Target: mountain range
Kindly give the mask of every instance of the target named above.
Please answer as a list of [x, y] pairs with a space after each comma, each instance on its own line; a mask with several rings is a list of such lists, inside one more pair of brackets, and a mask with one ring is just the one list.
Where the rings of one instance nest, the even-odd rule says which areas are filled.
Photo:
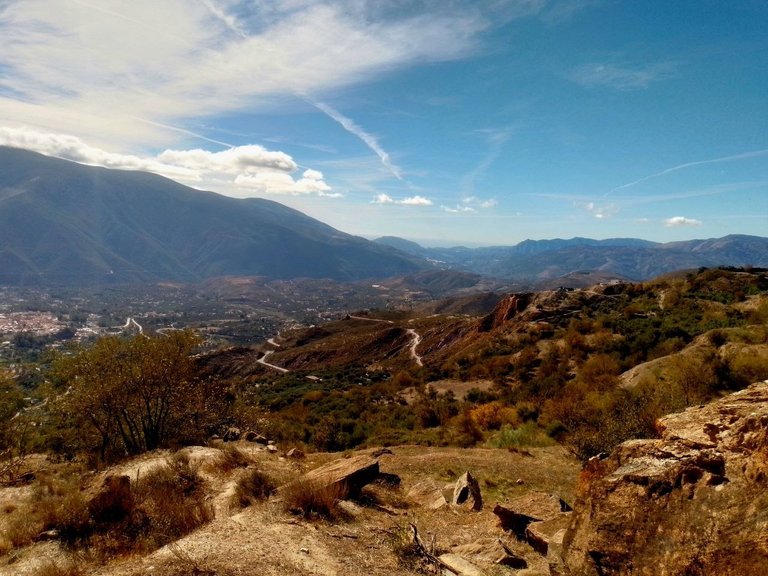
[[312, 278], [351, 281], [409, 276], [417, 286], [463, 287], [480, 282], [466, 273], [536, 285], [584, 285], [593, 281], [643, 280], [681, 269], [726, 265], [768, 267], [768, 238], [740, 235], [662, 244], [636, 239], [593, 240], [588, 238], [527, 240], [514, 246], [430, 248], [396, 237], [382, 237], [373, 242], [341, 231], [277, 202], [257, 198], [237, 199], [194, 189], [155, 174], [88, 166], [14, 148], [0, 147], [0, 285], [45, 286], [85, 286], [165, 281], [194, 282], [222, 276], [260, 276], [272, 279]]
[[554, 284], [571, 285], [584, 285], [584, 278], [642, 281], [675, 271], [703, 267], [732, 266], [768, 267], [768, 238], [745, 235], [730, 235], [723, 238], [662, 243], [630, 238], [620, 238], [601, 240], [584, 238], [541, 240], [526, 240], [516, 245], [476, 248], [457, 247], [447, 248], [426, 248], [414, 242], [391, 236], [378, 238], [376, 242], [390, 246], [428, 260], [441, 267], [543, 286]]

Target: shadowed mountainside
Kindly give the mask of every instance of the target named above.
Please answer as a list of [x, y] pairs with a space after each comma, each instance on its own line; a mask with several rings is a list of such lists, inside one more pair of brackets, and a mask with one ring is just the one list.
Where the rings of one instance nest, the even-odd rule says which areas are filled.
[[233, 275], [257, 275], [278, 279], [304, 277], [344, 280], [379, 278], [412, 273], [429, 267], [423, 260], [339, 231], [286, 206], [262, 198], [236, 199], [209, 192], [195, 190], [154, 174], [90, 167], [13, 148], [0, 147], [0, 283], [12, 285], [80, 285], [148, 282], [161, 280], [190, 282], [216, 276]]

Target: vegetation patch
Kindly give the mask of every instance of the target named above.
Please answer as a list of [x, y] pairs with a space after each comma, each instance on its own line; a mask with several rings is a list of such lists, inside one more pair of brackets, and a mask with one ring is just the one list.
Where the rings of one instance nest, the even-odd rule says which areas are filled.
[[271, 478], [263, 472], [254, 468], [246, 471], [237, 481], [234, 494], [232, 500], [232, 504], [236, 507], [243, 508], [259, 501], [265, 500], [275, 493], [276, 487]]

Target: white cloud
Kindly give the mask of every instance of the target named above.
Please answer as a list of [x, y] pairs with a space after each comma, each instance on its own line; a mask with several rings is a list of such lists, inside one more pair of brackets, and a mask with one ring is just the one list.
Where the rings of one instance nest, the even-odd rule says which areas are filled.
[[388, 195], [384, 193], [379, 193], [376, 197], [371, 203], [376, 204], [393, 204], [394, 202], [393, 198], [392, 198]]
[[414, 195], [416, 196], [409, 197], [402, 200], [396, 203], [404, 205], [417, 206], [430, 206], [434, 203], [429, 199], [419, 195]]
[[683, 216], [676, 216], [666, 219], [664, 222], [665, 227], [696, 227], [702, 225], [702, 221], [695, 219], [688, 218]]
[[393, 204], [411, 206], [430, 206], [434, 203], [430, 199], [417, 195], [398, 200], [394, 199], [390, 196], [384, 193], [379, 193], [371, 203], [376, 204]]
[[474, 213], [478, 211], [476, 209], [469, 206], [463, 205], [458, 205], [454, 208], [443, 205], [440, 206], [441, 210], [451, 213]]
[[262, 194], [314, 194], [326, 197], [339, 197], [324, 180], [323, 172], [307, 168], [298, 180], [291, 175], [298, 170], [298, 166], [290, 156], [280, 151], [270, 151], [260, 146], [251, 145], [231, 148], [217, 153], [199, 149], [187, 150], [166, 150], [154, 157], [111, 153], [89, 145], [76, 137], [67, 135], [43, 133], [25, 128], [17, 129], [0, 127], [0, 145], [29, 149], [48, 155], [87, 164], [119, 169], [148, 171], [203, 187], [214, 181], [228, 183], [241, 190], [229, 193], [234, 196], [251, 195], [255, 192]]
[[590, 213], [595, 219], [607, 219], [615, 215], [619, 208], [613, 204], [599, 205], [592, 201], [580, 204], [580, 203], [575, 204]]

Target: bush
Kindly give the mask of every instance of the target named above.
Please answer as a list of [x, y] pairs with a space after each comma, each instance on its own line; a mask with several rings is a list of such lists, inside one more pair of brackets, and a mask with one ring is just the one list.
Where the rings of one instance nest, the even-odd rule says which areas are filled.
[[489, 441], [490, 446], [497, 448], [526, 447], [538, 447], [549, 446], [555, 443], [539, 426], [532, 422], [528, 422], [517, 428], [510, 425], [503, 426]]
[[476, 407], [471, 409], [470, 416], [477, 426], [484, 430], [498, 430], [504, 425], [514, 425], [519, 423], [519, 419], [516, 410], [512, 407], [503, 405], [500, 401], [493, 401]]
[[233, 505], [237, 507], [243, 508], [252, 504], [257, 501], [263, 500], [268, 498], [275, 492], [276, 487], [270, 478], [258, 469], [253, 469], [248, 471], [237, 481], [232, 501]]

